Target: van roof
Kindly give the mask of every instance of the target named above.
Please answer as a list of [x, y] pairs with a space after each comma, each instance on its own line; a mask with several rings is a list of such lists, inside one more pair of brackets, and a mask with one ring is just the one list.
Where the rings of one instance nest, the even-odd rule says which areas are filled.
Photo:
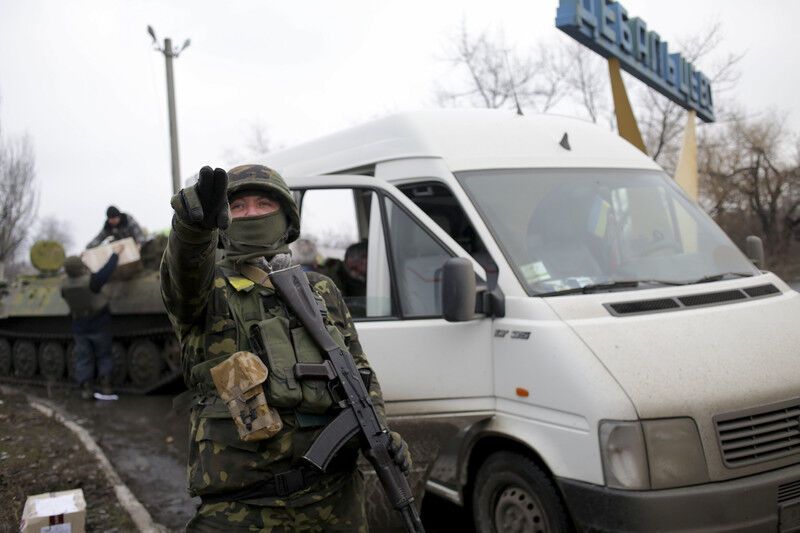
[[[505, 110], [479, 109], [449, 109], [398, 113], [266, 155], [266, 164], [289, 176], [353, 172], [380, 162], [407, 158], [436, 157], [443, 159], [451, 171], [497, 168], [560, 168], [591, 167], [659, 169], [656, 163], [632, 145], [609, 130], [579, 119], [555, 115], [536, 115], [520, 116]], [[567, 134], [569, 151], [560, 145], [563, 135]]]

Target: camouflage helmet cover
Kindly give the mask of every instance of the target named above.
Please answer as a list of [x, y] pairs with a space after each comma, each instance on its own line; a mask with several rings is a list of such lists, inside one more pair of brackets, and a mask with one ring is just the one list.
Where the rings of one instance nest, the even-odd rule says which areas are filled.
[[267, 192], [278, 201], [287, 217], [288, 223], [287, 243], [293, 242], [299, 237], [300, 229], [300, 216], [298, 207], [288, 186], [278, 172], [263, 165], [250, 164], [234, 167], [228, 171], [228, 184], [227, 193], [229, 201], [236, 192], [248, 190]]

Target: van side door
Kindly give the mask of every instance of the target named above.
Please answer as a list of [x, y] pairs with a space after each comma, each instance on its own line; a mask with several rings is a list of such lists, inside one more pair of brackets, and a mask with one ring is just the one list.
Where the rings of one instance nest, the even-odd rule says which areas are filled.
[[456, 256], [469, 258], [480, 280], [486, 279], [484, 270], [461, 246], [395, 187], [375, 178], [352, 176], [325, 176], [291, 181], [290, 185], [301, 197], [301, 238], [314, 239], [320, 256], [315, 260], [328, 270], [341, 290], [353, 316], [362, 346], [380, 382], [393, 429], [400, 431], [411, 445], [415, 463], [414, 470], [419, 484], [428, 466], [438, 455], [442, 444], [465, 426], [489, 415], [494, 407], [491, 341], [491, 318], [482, 316], [468, 322], [450, 323], [442, 318], [441, 275], [445, 260]]

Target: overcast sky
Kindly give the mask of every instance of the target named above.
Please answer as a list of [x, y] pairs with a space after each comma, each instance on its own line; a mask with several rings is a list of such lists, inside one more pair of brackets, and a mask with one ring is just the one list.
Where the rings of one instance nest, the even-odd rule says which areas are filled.
[[[169, 226], [171, 186], [163, 56], [153, 50], [145, 27], [151, 23], [160, 37], [172, 37], [177, 44], [190, 37], [193, 43], [175, 63], [182, 174], [187, 178], [205, 164], [226, 166], [232, 151], [244, 152], [254, 124], [266, 124], [272, 142], [286, 147], [390, 112], [435, 107], [434, 90], [455, 74], [443, 59], [446, 42], [464, 19], [472, 31], [503, 28], [509, 42], [524, 50], [540, 41], [569, 40], [553, 26], [558, 0], [494, 1], [477, 0], [380, 2], [368, 1], [186, 1], [110, 0], [87, 1], [33, 0], [0, 0], [0, 122], [6, 136], [28, 133], [36, 152], [41, 216], [54, 216], [70, 225], [80, 248], [101, 228], [106, 207], [111, 203], [132, 214], [147, 228], [155, 230]], [[624, 1], [630, 16], [640, 16], [667, 41], [699, 32], [715, 19], [723, 23], [726, 50], [746, 52], [742, 79], [734, 94], [752, 113], [772, 108], [786, 113], [794, 130], [800, 130], [800, 108], [798, 102], [798, 53], [794, 38], [800, 3], [789, 0]]]

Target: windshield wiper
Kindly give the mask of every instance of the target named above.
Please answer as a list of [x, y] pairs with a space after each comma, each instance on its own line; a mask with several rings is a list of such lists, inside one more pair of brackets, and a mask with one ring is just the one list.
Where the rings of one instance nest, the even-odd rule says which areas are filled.
[[685, 285], [704, 283], [709, 282], [713, 282], [722, 280], [726, 277], [753, 277], [753, 273], [727, 272], [718, 274], [705, 276], [700, 278], [693, 281], [686, 282]]
[[609, 290], [638, 288], [641, 285], [666, 285], [670, 286], [683, 285], [683, 283], [663, 280], [621, 280], [605, 283], [589, 284], [584, 286], [560, 290], [544, 293], [539, 293], [535, 296], [548, 297], [575, 294], [587, 294]]

